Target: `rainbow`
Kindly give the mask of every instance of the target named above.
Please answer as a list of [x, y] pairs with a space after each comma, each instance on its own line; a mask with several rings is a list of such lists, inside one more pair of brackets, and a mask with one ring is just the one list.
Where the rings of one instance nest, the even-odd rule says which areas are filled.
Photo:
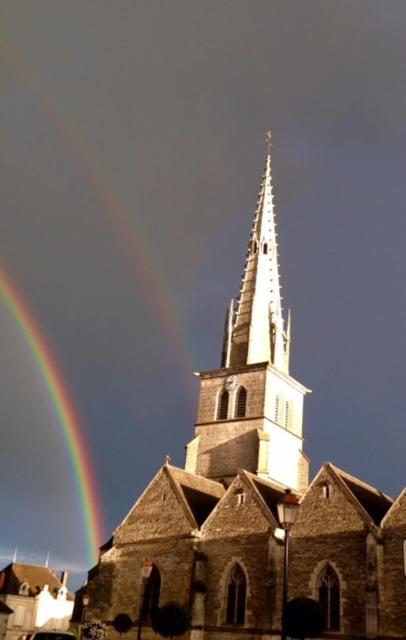
[[3, 59], [25, 90], [32, 98], [46, 120], [57, 134], [70, 154], [74, 157], [76, 164], [109, 215], [115, 230], [133, 258], [139, 271], [150, 306], [164, 330], [168, 344], [178, 364], [186, 390], [184, 401], [190, 402], [195, 393], [195, 386], [192, 374], [194, 368], [188, 352], [185, 347], [181, 329], [181, 322], [176, 313], [176, 308], [167, 293], [165, 285], [161, 282], [162, 278], [153, 264], [139, 232], [132, 227], [130, 212], [104, 170], [94, 157], [77, 128], [58, 106], [45, 95], [32, 80], [27, 63], [10, 44], [3, 40], [0, 44], [0, 50], [3, 54]]
[[35, 317], [5, 269], [4, 265], [0, 265], [0, 298], [5, 304], [21, 331], [30, 349], [35, 362], [45, 384], [54, 408], [68, 451], [72, 467], [75, 483], [79, 498], [86, 540], [86, 545], [88, 561], [92, 566], [97, 562], [98, 550], [104, 539], [104, 529], [101, 503], [98, 493], [96, 478], [78, 414], [72, 401], [62, 373], [48, 344], [37, 323]]

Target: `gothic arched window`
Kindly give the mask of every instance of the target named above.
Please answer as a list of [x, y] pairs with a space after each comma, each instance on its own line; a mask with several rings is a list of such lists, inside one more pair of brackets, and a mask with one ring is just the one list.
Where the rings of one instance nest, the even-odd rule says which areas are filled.
[[334, 570], [330, 565], [326, 565], [318, 580], [318, 598], [324, 619], [325, 631], [338, 631], [340, 628], [340, 588], [338, 576]]
[[223, 420], [227, 419], [228, 415], [228, 410], [229, 396], [228, 392], [225, 389], [221, 394], [219, 399], [218, 410], [218, 414], [217, 416], [218, 420]]
[[245, 388], [241, 386], [238, 390], [236, 398], [236, 411], [235, 413], [236, 417], [245, 417], [246, 415], [247, 392]]
[[245, 575], [240, 565], [236, 564], [230, 572], [226, 588], [227, 601], [226, 612], [226, 624], [243, 625], [245, 620], [246, 594], [246, 580]]
[[151, 613], [158, 608], [159, 604], [161, 581], [160, 573], [157, 567], [154, 565], [150, 576], [142, 586], [144, 589], [142, 599], [142, 608], [144, 623], [150, 623]]

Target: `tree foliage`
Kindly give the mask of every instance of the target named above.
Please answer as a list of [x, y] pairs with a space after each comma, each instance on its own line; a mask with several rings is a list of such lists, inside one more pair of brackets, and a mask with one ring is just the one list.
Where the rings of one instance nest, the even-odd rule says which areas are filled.
[[89, 622], [86, 623], [83, 627], [83, 636], [91, 640], [105, 640], [106, 636], [106, 625], [99, 620], [95, 618], [91, 618]]
[[188, 612], [183, 606], [178, 603], [173, 602], [156, 609], [152, 615], [152, 626], [155, 631], [165, 638], [170, 637], [171, 638], [182, 635], [190, 628], [190, 617]]
[[292, 638], [303, 640], [306, 638], [316, 638], [322, 634], [324, 627], [323, 618], [319, 603], [315, 600], [303, 597], [294, 599], [288, 602], [285, 615], [284, 622], [286, 634]]
[[113, 621], [113, 626], [120, 634], [125, 633], [129, 631], [133, 625], [132, 621], [129, 615], [125, 613], [120, 613], [116, 615]]

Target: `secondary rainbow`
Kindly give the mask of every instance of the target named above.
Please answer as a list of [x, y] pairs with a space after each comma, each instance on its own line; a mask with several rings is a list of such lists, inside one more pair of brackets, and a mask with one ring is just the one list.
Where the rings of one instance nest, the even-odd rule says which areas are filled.
[[97, 560], [98, 547], [103, 543], [104, 529], [101, 502], [99, 498], [96, 479], [80, 420], [62, 373], [52, 352], [32, 312], [6, 270], [4, 266], [0, 264], [0, 299], [3, 300], [10, 313], [15, 320], [30, 349], [39, 372], [48, 391], [69, 454], [75, 483], [79, 498], [86, 541], [87, 560], [92, 566]]
[[0, 44], [0, 50], [3, 60], [21, 85], [32, 98], [47, 122], [59, 136], [65, 147], [73, 156], [80, 172], [92, 188], [110, 217], [117, 232], [135, 260], [144, 285], [145, 294], [167, 337], [167, 341], [180, 367], [180, 371], [186, 388], [185, 401], [189, 401], [194, 396], [195, 388], [191, 374], [194, 369], [192, 360], [185, 346], [181, 326], [181, 320], [177, 316], [176, 307], [168, 296], [160, 274], [153, 263], [147, 249], [146, 243], [142, 238], [138, 229], [133, 229], [128, 208], [113, 185], [107, 174], [96, 160], [77, 127], [63, 112], [61, 106], [54, 103], [32, 80], [28, 63], [13, 46], [3, 39]]

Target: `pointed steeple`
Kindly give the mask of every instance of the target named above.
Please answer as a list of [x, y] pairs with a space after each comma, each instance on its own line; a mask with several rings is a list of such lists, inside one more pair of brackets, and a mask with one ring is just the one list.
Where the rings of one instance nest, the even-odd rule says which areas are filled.
[[273, 205], [271, 170], [271, 153], [270, 134], [267, 135], [268, 149], [265, 168], [259, 192], [239, 299], [232, 328], [228, 362], [231, 367], [268, 361], [281, 371], [288, 372], [288, 364], [285, 349], [286, 338], [284, 332], [280, 291], [275, 219]]

